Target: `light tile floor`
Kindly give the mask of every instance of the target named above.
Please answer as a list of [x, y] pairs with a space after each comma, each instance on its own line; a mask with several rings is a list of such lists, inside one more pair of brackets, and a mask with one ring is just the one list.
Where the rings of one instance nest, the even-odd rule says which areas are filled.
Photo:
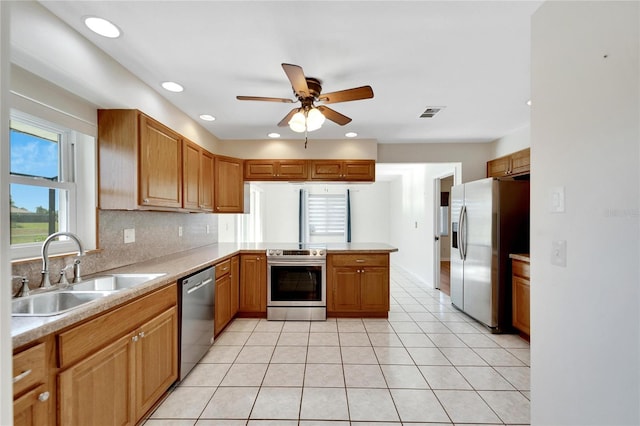
[[144, 425], [209, 426], [331, 426], [365, 425], [387, 426], [441, 424], [528, 424], [530, 420], [530, 389], [529, 344], [516, 335], [493, 335], [473, 320], [451, 306], [449, 297], [438, 291], [427, 288], [404, 270], [392, 266], [391, 279], [391, 310], [388, 319], [330, 319], [325, 322], [279, 322], [250, 319], [235, 319], [218, 338], [209, 352], [187, 377], [155, 411]]

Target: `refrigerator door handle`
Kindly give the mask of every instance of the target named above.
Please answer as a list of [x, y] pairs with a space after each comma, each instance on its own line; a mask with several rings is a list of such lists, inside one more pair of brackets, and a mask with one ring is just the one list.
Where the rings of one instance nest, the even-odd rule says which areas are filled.
[[462, 260], [466, 260], [467, 254], [467, 211], [466, 206], [463, 206], [461, 210], [460, 232], [459, 233], [461, 242], [460, 247], [461, 256]]
[[461, 260], [464, 260], [464, 257], [462, 241], [463, 218], [464, 207], [463, 205], [460, 211], [458, 223], [459, 224], [459, 228], [457, 234], [457, 243], [459, 254]]

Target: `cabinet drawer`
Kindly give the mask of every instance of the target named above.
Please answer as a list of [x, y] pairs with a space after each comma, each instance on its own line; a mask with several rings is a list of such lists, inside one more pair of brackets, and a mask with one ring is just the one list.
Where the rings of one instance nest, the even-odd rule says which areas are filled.
[[33, 347], [20, 352], [13, 356], [13, 395], [15, 396], [20, 394], [34, 386], [45, 382], [46, 361], [46, 352], [44, 342]]
[[231, 263], [230, 259], [227, 260], [222, 262], [215, 265], [215, 275], [216, 279], [217, 279], [226, 275], [230, 272], [230, 263]]
[[513, 275], [529, 279], [530, 277], [530, 264], [522, 261], [514, 260], [512, 263], [512, 273]]
[[388, 254], [346, 254], [344, 255], [335, 255], [331, 256], [331, 264], [334, 266], [381, 266], [385, 267], [388, 266]]
[[169, 308], [177, 305], [177, 290], [175, 284], [166, 287], [90, 320], [58, 335], [59, 359], [59, 368], [67, 367], [109, 344], [128, 332], [135, 329], [142, 323], [156, 316]]

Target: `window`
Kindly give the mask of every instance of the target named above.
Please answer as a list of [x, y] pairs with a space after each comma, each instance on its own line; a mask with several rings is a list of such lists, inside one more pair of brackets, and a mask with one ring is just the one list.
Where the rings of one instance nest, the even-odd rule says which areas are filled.
[[[77, 167], [77, 160], [95, 158], [95, 149], [92, 138], [21, 113], [13, 112], [11, 116], [10, 129], [10, 239], [12, 259], [39, 256], [42, 243], [50, 234], [59, 231], [75, 232], [82, 240], [86, 249], [95, 247], [95, 219], [87, 218], [92, 213], [95, 217], [95, 196], [86, 196], [95, 192], [95, 167]], [[74, 251], [75, 247], [69, 240], [51, 245], [50, 252], [57, 253]], [[78, 202], [79, 194], [85, 195], [85, 205]], [[81, 145], [78, 141], [86, 142]]]
[[312, 192], [304, 189], [300, 191], [301, 200], [300, 223], [301, 242], [314, 243], [341, 242], [350, 242], [350, 216], [349, 195], [348, 191], [332, 192]]
[[309, 235], [314, 236], [344, 236], [346, 227], [346, 196], [343, 194], [309, 194], [307, 201], [307, 211], [308, 219]]

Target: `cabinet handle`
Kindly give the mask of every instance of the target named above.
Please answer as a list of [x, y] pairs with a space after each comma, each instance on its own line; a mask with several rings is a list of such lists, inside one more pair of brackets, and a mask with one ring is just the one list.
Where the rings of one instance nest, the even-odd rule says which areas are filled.
[[145, 336], [145, 332], [143, 331], [139, 333], [139, 337], [142, 338], [146, 337]]
[[149, 203], [149, 199], [143, 199], [143, 203], [146, 203], [144, 204]]
[[133, 342], [137, 342], [138, 340], [138, 335], [134, 335], [132, 338], [132, 340]]
[[14, 384], [19, 381], [23, 379], [27, 376], [33, 372], [31, 371], [33, 370], [29, 369], [14, 377], [13, 378], [13, 382]]
[[356, 259], [356, 263], [364, 263], [365, 261], [365, 259]]
[[44, 393], [39, 394], [38, 399], [39, 401], [44, 402], [48, 400], [50, 395], [51, 394], [47, 391], [43, 392]]

